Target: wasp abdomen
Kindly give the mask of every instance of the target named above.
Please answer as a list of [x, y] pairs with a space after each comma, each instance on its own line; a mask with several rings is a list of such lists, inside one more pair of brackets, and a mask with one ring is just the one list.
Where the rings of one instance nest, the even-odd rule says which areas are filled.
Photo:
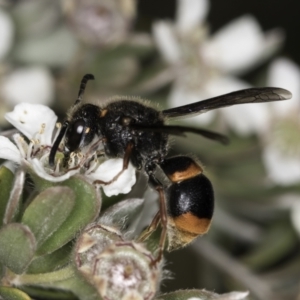
[[167, 188], [168, 208], [168, 225], [169, 249], [175, 249], [191, 242], [194, 238], [207, 232], [209, 228], [214, 208], [214, 195], [212, 185], [208, 178], [202, 173], [202, 168], [192, 159], [190, 157], [178, 156], [166, 160], [161, 164], [162, 169], [171, 181], [173, 183]]
[[169, 187], [167, 192], [169, 201], [168, 210], [168, 214], [174, 221], [178, 228], [187, 231], [199, 234], [203, 234], [208, 230], [209, 224], [213, 214], [214, 204], [214, 198], [212, 185], [206, 176], [200, 173], [199, 175], [181, 182], [174, 183]]

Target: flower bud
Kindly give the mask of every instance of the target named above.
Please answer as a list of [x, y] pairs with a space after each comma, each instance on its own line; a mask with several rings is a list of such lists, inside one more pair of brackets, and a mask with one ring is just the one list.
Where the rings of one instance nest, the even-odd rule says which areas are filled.
[[151, 253], [145, 249], [143, 245], [129, 241], [123, 241], [120, 235], [115, 229], [102, 225], [94, 225], [94, 227], [89, 229], [82, 234], [77, 243], [76, 264], [79, 271], [97, 290], [99, 294], [103, 299], [116, 300], [152, 299], [157, 291], [158, 284], [160, 280], [160, 265], [156, 263]]
[[[85, 229], [77, 241], [75, 252], [75, 261], [77, 268], [82, 272], [80, 273], [85, 273], [85, 270], [91, 269], [95, 258], [98, 254], [102, 252], [111, 244], [118, 241], [122, 241], [121, 233], [115, 228], [104, 225], [93, 223]], [[87, 270], [87, 274], [90, 272]]]
[[66, 1], [65, 7], [71, 27], [82, 40], [87, 43], [98, 46], [114, 45], [124, 40], [127, 36], [135, 15], [135, 0], [72, 0], [70, 1]]

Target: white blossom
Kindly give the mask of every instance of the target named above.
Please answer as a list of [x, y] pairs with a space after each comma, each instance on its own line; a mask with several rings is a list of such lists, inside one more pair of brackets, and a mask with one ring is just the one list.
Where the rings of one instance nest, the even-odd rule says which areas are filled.
[[[135, 169], [130, 162], [127, 169], [121, 173], [123, 163], [123, 159], [119, 158], [115, 159], [107, 159], [102, 163], [98, 161], [96, 153], [92, 153], [84, 154], [80, 153], [72, 155], [68, 163], [68, 167], [63, 167], [59, 160], [54, 168], [50, 167], [48, 161], [57, 119], [57, 117], [51, 109], [43, 105], [26, 103], [21, 103], [11, 112], [6, 114], [6, 119], [21, 132], [13, 135], [13, 139], [14, 143], [4, 136], [0, 136], [0, 158], [11, 161], [26, 168], [40, 177], [48, 181], [57, 182], [63, 181], [78, 173], [83, 174], [91, 182], [98, 180], [104, 181], [103, 188], [105, 193], [109, 196], [121, 193], [128, 193], [136, 182]], [[116, 180], [109, 182], [120, 173]]]
[[264, 126], [265, 130], [261, 133], [264, 144], [263, 153], [263, 161], [266, 168], [269, 179], [274, 183], [281, 185], [290, 185], [300, 182], [300, 140], [299, 136], [300, 132], [300, 68], [290, 60], [285, 58], [279, 58], [272, 63], [269, 69], [268, 80], [268, 84], [272, 86], [281, 85], [293, 93], [293, 98], [289, 101], [269, 103], [269, 112], [270, 118], [267, 119]]
[[13, 70], [10, 74], [8, 74], [5, 76], [2, 82], [1, 92], [4, 100], [11, 105], [15, 105], [23, 102], [32, 103], [37, 103], [45, 105], [48, 105], [52, 103], [54, 99], [54, 90], [55, 92], [54, 80], [51, 75], [47, 68], [41, 67], [24, 67]]
[[[240, 17], [210, 36], [205, 21], [208, 9], [208, 1], [184, 0], [178, 0], [177, 18], [175, 24], [168, 21], [160, 21], [155, 23], [153, 27], [153, 34], [158, 48], [168, 67], [172, 69], [174, 79], [169, 98], [169, 106], [174, 107], [191, 103], [237, 90], [250, 87], [250, 85], [234, 76], [243, 72], [272, 54], [281, 44], [283, 37], [280, 31], [274, 30], [267, 33], [263, 32], [254, 17], [247, 15]], [[243, 135], [255, 131], [252, 127], [254, 121], [250, 115], [244, 118], [239, 109], [247, 112], [250, 105], [243, 108], [233, 107], [221, 111], [225, 121]], [[215, 110], [186, 121], [191, 122], [198, 122], [203, 124], [210, 122], [215, 115]], [[267, 114], [267, 108], [257, 104], [250, 104], [255, 106], [259, 105], [261, 111], [256, 127], [257, 129]], [[236, 125], [233, 115], [238, 116], [241, 121]], [[192, 1], [198, 4], [191, 6]]]
[[208, 0], [187, 0], [183, 1], [179, 0], [177, 1], [178, 5], [176, 20], [177, 19], [176, 25], [178, 30], [183, 33], [188, 32], [196, 27], [201, 25], [201, 24], [205, 19], [207, 15], [209, 8], [210, 4]]
[[[135, 169], [131, 166], [123, 172], [119, 178], [108, 185], [103, 185], [103, 189], [106, 195], [109, 196], [116, 195], [120, 193], [120, 186], [122, 186], [122, 193], [128, 193], [131, 189], [131, 188], [135, 183]], [[89, 176], [93, 179], [96, 180], [109, 181], [113, 179], [116, 174], [122, 170], [123, 164], [123, 159], [118, 158], [114, 159], [110, 159], [100, 164], [98, 168], [93, 171]]]
[[211, 38], [206, 40], [201, 48], [201, 51], [205, 61], [213, 67], [224, 73], [239, 73], [252, 67], [268, 54], [271, 54], [281, 40], [281, 34], [278, 30], [274, 30], [267, 33], [263, 33], [258, 23], [254, 17], [250, 15], [245, 15], [235, 20], [232, 21], [214, 34]]

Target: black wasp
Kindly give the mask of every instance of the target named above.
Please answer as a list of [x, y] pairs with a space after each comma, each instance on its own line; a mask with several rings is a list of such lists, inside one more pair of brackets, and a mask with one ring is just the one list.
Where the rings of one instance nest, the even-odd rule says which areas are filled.
[[[201, 166], [193, 159], [186, 156], [166, 157], [168, 153], [168, 141], [169, 135], [179, 135], [185, 132], [192, 132], [224, 143], [228, 140], [222, 135], [206, 130], [180, 126], [170, 126], [165, 124], [165, 120], [177, 117], [203, 113], [214, 109], [237, 104], [266, 102], [290, 99], [292, 95], [289, 91], [279, 88], [253, 88], [234, 92], [217, 97], [170, 109], [159, 111], [146, 105], [139, 101], [119, 99], [102, 106], [80, 103], [88, 80], [94, 79], [93, 75], [87, 74], [82, 79], [77, 100], [72, 107], [50, 152], [49, 161], [50, 166], [54, 166], [56, 153], [62, 140], [64, 139], [64, 156], [68, 158], [71, 152], [79, 152], [85, 147], [97, 140], [102, 142], [105, 153], [108, 157], [123, 157], [123, 170], [117, 175], [115, 179], [127, 168], [130, 161], [138, 170], [144, 169], [149, 178], [149, 184], [158, 191], [160, 208], [149, 227], [142, 236], [141, 241], [146, 238], [161, 224], [162, 229], [159, 246], [158, 261], [161, 257], [167, 234], [169, 242], [169, 249], [178, 248], [191, 242], [194, 238], [207, 232], [209, 228], [214, 208], [214, 198], [212, 185], [208, 178], [204, 175]], [[170, 185], [165, 188], [155, 175], [155, 171], [158, 166], [170, 180]]]

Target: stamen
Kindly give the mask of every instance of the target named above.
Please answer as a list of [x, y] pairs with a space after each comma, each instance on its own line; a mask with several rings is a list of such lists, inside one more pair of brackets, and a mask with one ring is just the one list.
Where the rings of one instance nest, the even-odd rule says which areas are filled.
[[84, 159], [84, 155], [80, 152], [79, 153], [78, 152], [76, 156], [77, 158], [77, 164], [81, 166], [82, 166], [82, 160]]
[[61, 162], [61, 159], [58, 159], [56, 165], [55, 164], [54, 174], [59, 174]]
[[73, 151], [70, 155], [70, 159], [68, 161], [68, 168], [74, 168], [75, 166], [75, 161], [76, 153], [74, 152]]
[[26, 157], [26, 159], [30, 159], [32, 155], [34, 146], [34, 141], [31, 141], [29, 145], [28, 146]]
[[13, 134], [13, 138], [16, 144], [16, 145], [18, 148], [22, 157], [24, 158], [26, 157], [26, 153], [28, 146], [23, 137], [19, 134], [15, 134], [14, 136]]
[[[46, 153], [45, 153], [40, 157], [40, 161], [43, 162], [44, 166], [45, 164], [45, 160], [48, 158], [49, 154], [47, 151]], [[38, 150], [42, 149], [40, 150], [43, 150], [47, 147], [43, 147], [43, 149], [39, 148], [41, 149], [38, 149]], [[35, 156], [38, 151], [34, 154]]]
[[42, 122], [41, 127], [39, 131], [39, 134], [44, 134], [45, 129], [46, 125], [47, 124], [43, 123]]

